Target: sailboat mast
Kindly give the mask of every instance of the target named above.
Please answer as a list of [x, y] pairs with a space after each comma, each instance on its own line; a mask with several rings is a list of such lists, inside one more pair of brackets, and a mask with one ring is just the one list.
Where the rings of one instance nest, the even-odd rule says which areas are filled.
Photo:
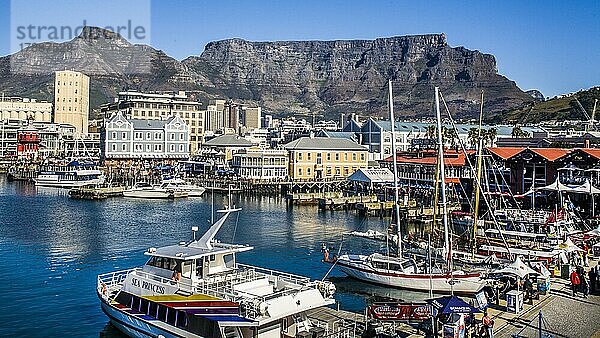
[[482, 172], [482, 150], [483, 146], [482, 133], [483, 102], [484, 94], [483, 89], [481, 92], [480, 114], [479, 119], [478, 138], [477, 161], [477, 181], [475, 187], [475, 204], [473, 214], [473, 223], [472, 246], [472, 256], [474, 256], [476, 244], [477, 225], [479, 213], [480, 189], [481, 176]]
[[435, 86], [436, 120], [437, 118], [437, 133], [439, 152], [439, 165], [441, 190], [442, 208], [442, 216], [444, 228], [444, 244], [445, 252], [447, 255], [450, 251], [449, 236], [448, 222], [446, 193], [445, 184], [445, 174], [444, 151], [444, 147], [442, 135], [441, 115], [439, 101], [439, 88]]
[[394, 173], [394, 199], [396, 222], [398, 238], [397, 248], [398, 252], [397, 253], [400, 258], [402, 254], [402, 238], [400, 224], [399, 198], [398, 191], [397, 159], [396, 143], [395, 126], [395, 120], [393, 106], [392, 81], [390, 79], [388, 82], [389, 104], [389, 112], [391, 125], [392, 141], [393, 175]]

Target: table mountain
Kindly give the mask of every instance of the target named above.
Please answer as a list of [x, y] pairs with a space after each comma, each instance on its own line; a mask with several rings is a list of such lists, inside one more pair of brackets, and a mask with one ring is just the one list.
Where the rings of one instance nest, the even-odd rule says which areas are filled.
[[488, 112], [504, 111], [533, 101], [532, 97], [519, 89], [513, 82], [498, 74], [494, 56], [460, 47], [449, 47], [444, 34], [405, 36], [371, 40], [252, 42], [239, 39], [229, 39], [209, 43], [201, 54], [179, 61], [149, 46], [131, 44], [117, 34], [98, 28], [86, 27], [78, 38], [62, 43], [43, 43], [34, 45], [10, 56], [0, 58], [0, 90], [6, 94], [28, 96], [51, 100], [53, 88], [52, 71], [70, 69], [81, 71], [91, 76], [91, 107], [110, 101], [116, 92], [125, 88], [148, 91], [169, 90], [185, 90], [193, 92], [201, 100], [218, 97], [226, 97], [241, 101], [260, 104], [267, 111], [275, 113], [321, 113], [358, 112], [362, 114], [387, 115], [386, 84], [388, 78], [393, 79], [395, 108], [401, 116], [432, 116], [433, 86], [439, 86], [453, 113], [458, 116], [475, 116], [478, 110], [480, 91], [485, 90], [485, 107]]

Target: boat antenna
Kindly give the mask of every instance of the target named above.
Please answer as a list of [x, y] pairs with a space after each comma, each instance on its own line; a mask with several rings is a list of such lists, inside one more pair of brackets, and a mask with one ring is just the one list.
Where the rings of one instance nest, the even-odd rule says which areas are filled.
[[400, 257], [402, 256], [402, 237], [400, 225], [400, 216], [399, 205], [398, 186], [397, 163], [396, 141], [395, 128], [395, 120], [393, 106], [393, 102], [392, 83], [391, 79], [388, 80], [389, 104], [389, 113], [391, 125], [392, 143], [393, 172], [394, 176], [394, 199], [396, 222], [398, 238], [397, 241], [397, 256]]
[[[444, 244], [445, 254], [448, 255], [450, 251], [449, 242], [449, 237], [448, 235], [449, 231], [448, 226], [447, 205], [445, 185], [445, 174], [444, 151], [444, 146], [442, 137], [441, 122], [441, 117], [439, 101], [439, 88], [435, 86], [435, 95], [437, 128], [437, 132], [439, 155], [439, 168], [440, 176], [442, 207], [442, 216], [444, 228]], [[448, 264], [450, 260], [448, 257]]]

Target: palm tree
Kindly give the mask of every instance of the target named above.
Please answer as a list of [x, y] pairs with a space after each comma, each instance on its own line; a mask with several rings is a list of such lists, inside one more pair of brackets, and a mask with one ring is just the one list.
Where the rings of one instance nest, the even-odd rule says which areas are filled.
[[473, 149], [477, 147], [478, 143], [479, 133], [478, 128], [474, 127], [473, 127], [469, 129], [467, 138], [469, 143]]
[[436, 137], [437, 133], [437, 127], [434, 125], [428, 125], [426, 129], [426, 137], [430, 139], [434, 139]]
[[487, 145], [489, 141], [489, 146], [493, 146], [497, 135], [497, 131], [496, 128], [492, 127], [493, 128], [488, 129], [483, 136], [484, 140], [484, 144]]

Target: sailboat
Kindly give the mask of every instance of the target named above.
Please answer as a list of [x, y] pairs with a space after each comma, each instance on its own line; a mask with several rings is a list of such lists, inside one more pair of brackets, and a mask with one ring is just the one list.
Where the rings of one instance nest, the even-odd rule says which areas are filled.
[[[402, 254], [402, 241], [398, 240], [398, 256], [376, 253], [368, 255], [346, 254], [340, 255], [333, 263], [338, 266], [340, 270], [349, 276], [363, 281], [410, 290], [427, 291], [438, 293], [450, 293], [473, 294], [478, 292], [487, 284], [479, 273], [466, 273], [462, 271], [453, 271], [451, 264], [448, 264], [448, 269], [441, 269], [432, 267], [422, 270], [414, 259], [404, 258]], [[444, 158], [441, 128], [441, 119], [438, 88], [436, 86], [435, 93], [437, 116], [437, 136], [439, 145], [440, 179], [442, 187], [441, 192], [443, 211], [443, 220], [445, 232], [445, 251], [451, 263], [447, 210], [445, 188]], [[388, 83], [389, 93], [389, 105], [392, 134], [394, 136], [395, 122], [393, 108], [391, 79]], [[398, 186], [395, 137], [392, 137], [394, 180], [394, 186]], [[399, 214], [398, 192], [395, 188], [395, 209], [398, 233], [398, 239], [402, 238], [400, 229]]]

